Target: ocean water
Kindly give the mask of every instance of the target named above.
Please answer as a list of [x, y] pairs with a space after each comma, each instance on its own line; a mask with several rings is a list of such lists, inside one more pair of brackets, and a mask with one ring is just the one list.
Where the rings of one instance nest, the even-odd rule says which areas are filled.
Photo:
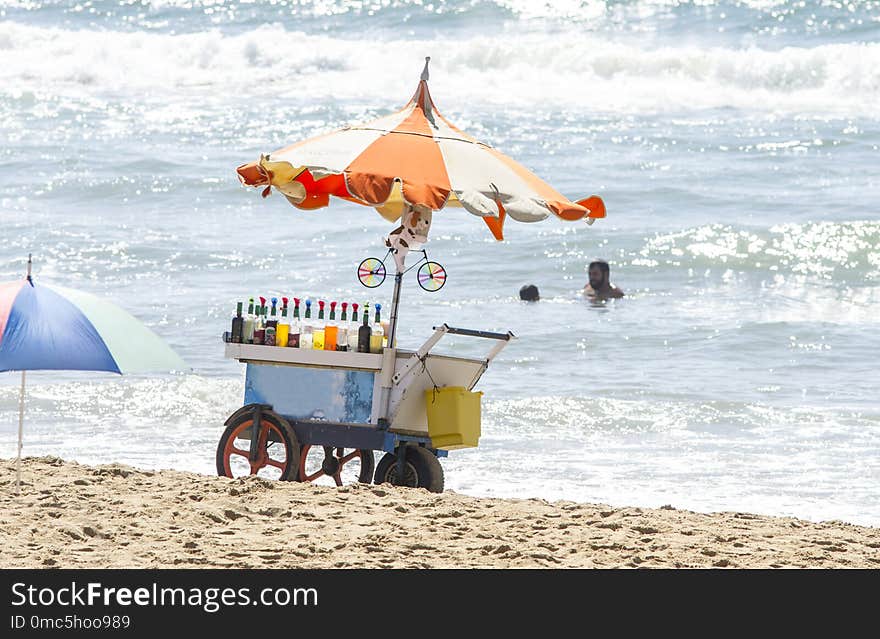
[[[193, 369], [190, 374], [121, 377], [86, 373], [29, 373], [24, 454], [211, 473], [224, 418], [242, 404], [243, 367], [223, 358], [219, 338], [237, 301], [258, 291], [388, 303], [392, 281], [372, 293], [356, 283], [355, 268], [363, 257], [382, 253], [381, 238], [392, 228], [370, 209], [343, 203], [309, 214], [240, 186], [233, 168], [298, 139], [391, 112], [406, 103], [416, 86], [425, 55], [431, 55], [431, 91], [439, 110], [459, 126], [522, 162], [570, 197], [602, 194], [609, 216], [590, 227], [578, 222], [507, 223], [505, 243], [496, 243], [480, 221], [458, 209], [438, 213], [427, 249], [449, 271], [448, 285], [431, 295], [406, 282], [399, 335], [402, 347], [417, 347], [438, 322], [490, 330], [512, 330], [519, 337], [490, 367], [478, 388], [485, 391], [482, 446], [445, 459], [447, 487], [466, 494], [599, 501], [616, 505], [673, 506], [702, 511], [737, 510], [880, 525], [880, 55], [880, 2], [823, 0], [646, 0], [534, 3], [523, 0], [401, 2], [164, 0], [86, 1], [13, 0], [0, 6], [0, 282], [22, 276], [28, 251], [35, 255], [35, 277], [107, 296], [143, 320], [180, 352]], [[626, 298], [595, 307], [580, 296], [589, 260], [606, 258]], [[0, 457], [15, 456], [19, 376], [0, 373]], [[525, 282], [540, 286], [542, 301], [523, 305], [516, 293]], [[448, 352], [477, 354], [482, 344], [450, 339]]]

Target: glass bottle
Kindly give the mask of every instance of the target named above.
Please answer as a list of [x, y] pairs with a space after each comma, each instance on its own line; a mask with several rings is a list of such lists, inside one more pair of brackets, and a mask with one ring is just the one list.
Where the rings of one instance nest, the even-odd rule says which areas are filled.
[[358, 342], [358, 331], [359, 327], [358, 320], [358, 310], [359, 306], [356, 302], [352, 304], [353, 312], [353, 316], [348, 328], [348, 352], [357, 352]]
[[369, 303], [364, 303], [363, 322], [358, 331], [358, 343], [357, 352], [362, 353], [370, 353], [370, 343], [371, 329], [369, 323]]
[[282, 297], [282, 301], [281, 316], [276, 327], [275, 346], [287, 347], [288, 343], [290, 325], [288, 317], [288, 297]]
[[347, 315], [348, 302], [341, 302], [342, 313], [338, 329], [337, 342], [337, 351], [348, 351], [349, 325]]
[[237, 302], [236, 315], [232, 318], [231, 333], [231, 343], [242, 343], [243, 327], [244, 319], [242, 315], [243, 307], [243, 302]]
[[276, 306], [278, 301], [276, 297], [272, 297], [271, 300], [271, 313], [265, 323], [265, 329], [264, 344], [268, 346], [274, 346], [276, 342], [277, 325], [278, 321]]
[[255, 318], [254, 311], [254, 299], [252, 296], [249, 300], [248, 314], [244, 321], [243, 332], [243, 342], [249, 344], [253, 344], [253, 338]]
[[311, 305], [312, 303], [310, 299], [306, 299], [306, 308], [303, 320], [301, 333], [299, 347], [305, 349], [313, 349], [313, 325], [311, 317]]
[[337, 350], [337, 346], [338, 326], [336, 322], [335, 311], [337, 302], [333, 301], [330, 304], [330, 313], [328, 322], [325, 329], [324, 342], [324, 350]]
[[266, 298], [260, 297], [261, 304], [258, 309], [254, 327], [254, 337], [253, 342], [254, 344], [263, 345], [265, 337], [265, 325], [264, 321], [265, 305]]
[[302, 324], [300, 320], [299, 308], [300, 298], [294, 298], [294, 303], [293, 318], [291, 323], [287, 346], [297, 348], [300, 346], [300, 337]]
[[381, 304], [376, 303], [375, 306], [375, 318], [371, 327], [370, 344], [369, 352], [376, 354], [382, 352], [384, 332], [381, 322], [380, 314], [381, 308]]
[[324, 313], [325, 301], [321, 300], [318, 301], [319, 309], [318, 317], [313, 329], [313, 349], [318, 350], [323, 350], [324, 346], [325, 330], [325, 324]]
[[278, 319], [276, 307], [277, 307], [278, 298], [274, 297], [271, 300], [271, 309], [270, 313], [269, 318], [266, 323], [267, 327], [277, 328], [277, 321]]

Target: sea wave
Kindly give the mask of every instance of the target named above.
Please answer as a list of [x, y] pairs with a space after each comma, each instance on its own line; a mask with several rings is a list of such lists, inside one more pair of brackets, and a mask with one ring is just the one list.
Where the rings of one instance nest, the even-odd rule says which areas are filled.
[[531, 104], [551, 102], [565, 108], [582, 108], [600, 111], [659, 110], [726, 107], [803, 112], [873, 113], [880, 98], [880, 43], [852, 43], [776, 49], [709, 47], [695, 45], [663, 46], [607, 41], [594, 35], [576, 32], [524, 34], [512, 37], [502, 32], [459, 39], [453, 49], [443, 38], [385, 40], [379, 48], [372, 42], [290, 31], [276, 22], [233, 34], [217, 30], [180, 34], [99, 30], [73, 30], [8, 22], [0, 25], [0, 49], [6, 62], [0, 70], [0, 93], [10, 96], [115, 96], [134, 101], [171, 95], [175, 101], [217, 102], [238, 98], [268, 98], [358, 100], [387, 96], [390, 107], [403, 102], [414, 88], [425, 55], [432, 55], [432, 86], [440, 104]]
[[234, 32], [268, 22], [283, 22], [307, 30], [337, 31], [354, 38], [392, 32], [412, 37], [427, 33], [498, 30], [513, 27], [547, 29], [575, 23], [580, 31], [627, 33], [653, 37], [754, 38], [785, 41], [806, 36], [838, 41], [877, 27], [879, 0], [850, 0], [846, 3], [827, 0], [560, 0], [540, 4], [529, 0], [367, 0], [274, 0], [265, 3], [248, 0], [102, 0], [7, 0], [0, 9], [0, 17], [78, 28], [195, 32], [214, 27]]

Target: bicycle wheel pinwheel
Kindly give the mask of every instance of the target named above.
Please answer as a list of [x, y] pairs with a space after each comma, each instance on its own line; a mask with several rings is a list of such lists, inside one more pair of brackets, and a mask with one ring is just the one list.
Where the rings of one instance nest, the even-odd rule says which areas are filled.
[[371, 257], [363, 260], [358, 267], [358, 278], [361, 284], [368, 288], [375, 288], [379, 286], [384, 282], [386, 275], [386, 270], [383, 262], [377, 258]]
[[445, 284], [447, 275], [445, 269], [439, 263], [428, 261], [419, 268], [417, 274], [418, 283], [421, 288], [429, 292], [435, 292], [440, 290]]

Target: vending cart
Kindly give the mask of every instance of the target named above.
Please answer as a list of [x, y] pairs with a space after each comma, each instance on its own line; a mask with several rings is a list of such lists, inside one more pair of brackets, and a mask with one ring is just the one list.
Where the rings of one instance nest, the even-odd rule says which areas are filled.
[[[445, 457], [450, 450], [477, 446], [480, 435], [480, 392], [473, 390], [494, 357], [515, 337], [512, 333], [495, 333], [444, 326], [436, 327], [430, 338], [415, 351], [386, 347], [381, 354], [311, 350], [261, 345], [226, 343], [225, 355], [246, 365], [244, 406], [229, 417], [217, 453], [218, 472], [228, 476], [255, 474], [286, 480], [313, 481], [325, 475], [340, 486], [347, 477], [363, 482], [390, 483], [441, 491], [445, 480], [437, 457]], [[446, 334], [486, 340], [488, 349], [484, 358], [452, 357], [431, 352]], [[385, 454], [375, 463], [374, 450]]]

